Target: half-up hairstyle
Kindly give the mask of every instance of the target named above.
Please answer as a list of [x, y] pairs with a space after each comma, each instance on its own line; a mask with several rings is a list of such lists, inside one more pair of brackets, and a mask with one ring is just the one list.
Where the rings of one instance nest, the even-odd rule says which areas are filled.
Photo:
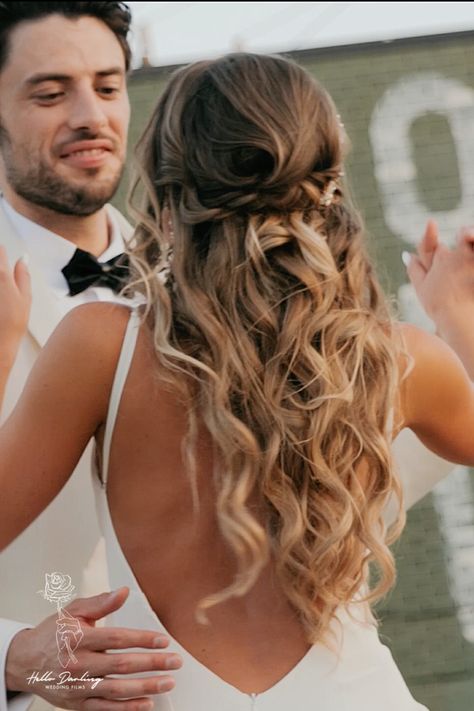
[[[305, 626], [311, 642], [322, 639], [338, 606], [348, 605], [367, 580], [368, 561], [374, 560], [379, 569], [378, 583], [366, 598], [374, 601], [394, 583], [394, 567], [382, 514], [389, 495], [401, 496], [390, 458], [391, 415], [398, 382], [397, 355], [389, 311], [365, 251], [361, 223], [341, 184], [344, 136], [333, 102], [323, 88], [304, 70], [284, 58], [240, 53], [194, 64], [173, 75], [138, 146], [140, 171], [131, 196], [142, 192], [133, 261], [145, 299], [156, 352], [166, 379], [192, 403], [189, 412], [188, 460], [191, 471], [194, 459], [192, 440], [199, 419], [207, 427], [216, 448], [216, 509], [220, 530], [237, 562], [234, 583], [201, 602], [201, 611], [230, 597], [243, 595], [251, 588], [267, 562], [271, 559], [283, 590]], [[170, 277], [162, 279], [171, 246], [173, 251]], [[392, 536], [402, 528], [401, 513]]]

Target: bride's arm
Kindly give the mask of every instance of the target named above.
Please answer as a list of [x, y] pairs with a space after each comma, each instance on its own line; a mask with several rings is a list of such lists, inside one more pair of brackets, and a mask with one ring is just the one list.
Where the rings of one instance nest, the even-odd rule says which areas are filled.
[[[474, 385], [471, 381], [465, 367], [454, 351], [439, 338], [408, 324], [402, 324], [400, 328], [407, 352], [411, 361], [411, 366], [401, 384], [401, 413], [403, 425], [412, 429], [427, 447], [445, 459], [462, 464], [474, 465]], [[467, 348], [462, 352], [467, 359], [474, 358], [474, 354]]]
[[32, 522], [57, 495], [69, 478], [87, 444], [105, 418], [113, 375], [129, 311], [123, 307], [110, 304], [90, 304], [78, 307], [65, 317], [41, 352], [15, 409], [0, 430], [0, 552]]

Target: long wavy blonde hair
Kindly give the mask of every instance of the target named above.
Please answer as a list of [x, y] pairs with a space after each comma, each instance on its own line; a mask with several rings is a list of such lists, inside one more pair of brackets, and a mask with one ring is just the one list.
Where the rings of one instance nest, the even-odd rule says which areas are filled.
[[[141, 198], [132, 260], [147, 303], [147, 315], [162, 373], [189, 402], [188, 462], [191, 471], [195, 460], [192, 443], [198, 420], [208, 429], [216, 449], [217, 514], [220, 530], [237, 562], [233, 584], [201, 602], [201, 611], [233, 596], [243, 596], [252, 586], [270, 559], [285, 593], [306, 628], [310, 642], [322, 639], [338, 606], [348, 605], [367, 578], [368, 561], [375, 560], [381, 575], [366, 599], [375, 601], [394, 582], [394, 566], [382, 513], [390, 494], [400, 497], [400, 487], [393, 472], [390, 450], [390, 419], [398, 382], [397, 355], [389, 311], [363, 245], [362, 225], [341, 184], [344, 136], [333, 102], [323, 88], [304, 70], [284, 58], [240, 53], [194, 64], [173, 74], [137, 147], [140, 169], [132, 191], [132, 204]], [[165, 282], [170, 247], [173, 252], [170, 275]], [[391, 538], [402, 529], [401, 512]]]

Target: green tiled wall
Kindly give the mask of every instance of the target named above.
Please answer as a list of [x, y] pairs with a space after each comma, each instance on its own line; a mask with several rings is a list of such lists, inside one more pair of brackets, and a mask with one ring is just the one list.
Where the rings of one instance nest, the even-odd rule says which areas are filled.
[[[387, 198], [377, 177], [377, 159], [369, 129], [377, 108], [394, 87], [407, 85], [419, 76], [436, 73], [436, 82], [449, 80], [435, 105], [416, 116], [407, 129], [416, 175], [412, 185], [418, 200], [434, 217], [440, 216], [443, 236], [449, 236], [451, 216], [456, 221], [462, 199], [467, 207], [461, 215], [464, 220], [469, 219], [470, 203], [474, 223], [474, 189], [459, 168], [463, 160], [468, 166], [470, 158], [474, 177], [474, 92], [474, 70], [473, 31], [448, 35], [296, 53], [292, 56], [324, 84], [336, 102], [352, 144], [348, 170], [356, 201], [367, 223], [371, 251], [376, 259], [387, 291], [394, 296], [406, 279], [400, 257], [402, 250], [413, 246], [392, 230], [387, 215]], [[472, 711], [474, 707], [474, 481], [471, 473], [460, 470], [410, 511], [406, 531], [395, 547], [399, 574], [398, 584], [379, 611], [382, 637], [390, 647], [414, 695], [432, 711]], [[129, 82], [133, 113], [130, 145], [135, 143], [165, 82], [169, 69], [136, 71]], [[388, 146], [393, 135], [395, 155], [398, 121], [407, 107], [396, 102], [383, 126]], [[412, 223], [409, 203], [400, 207], [412, 235], [420, 234], [419, 219], [414, 212]], [[409, 92], [409, 101], [423, 103], [425, 93], [423, 84], [418, 92]], [[116, 201], [123, 209], [125, 190], [123, 186]], [[457, 116], [459, 121], [456, 128], [453, 123]]]

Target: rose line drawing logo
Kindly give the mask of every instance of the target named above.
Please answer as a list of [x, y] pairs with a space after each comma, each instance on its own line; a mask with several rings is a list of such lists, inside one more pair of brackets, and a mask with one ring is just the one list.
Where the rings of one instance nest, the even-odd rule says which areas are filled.
[[78, 647], [84, 635], [83, 634], [79, 620], [75, 618], [66, 610], [62, 608], [62, 605], [67, 604], [72, 598], [76, 586], [72, 585], [70, 576], [58, 572], [54, 572], [50, 574], [45, 573], [45, 585], [44, 590], [37, 591], [47, 600], [57, 605], [58, 618], [56, 622], [57, 627], [56, 634], [56, 639], [58, 651], [58, 660], [63, 668], [67, 668], [70, 663], [76, 664], [77, 662], [74, 652]]

